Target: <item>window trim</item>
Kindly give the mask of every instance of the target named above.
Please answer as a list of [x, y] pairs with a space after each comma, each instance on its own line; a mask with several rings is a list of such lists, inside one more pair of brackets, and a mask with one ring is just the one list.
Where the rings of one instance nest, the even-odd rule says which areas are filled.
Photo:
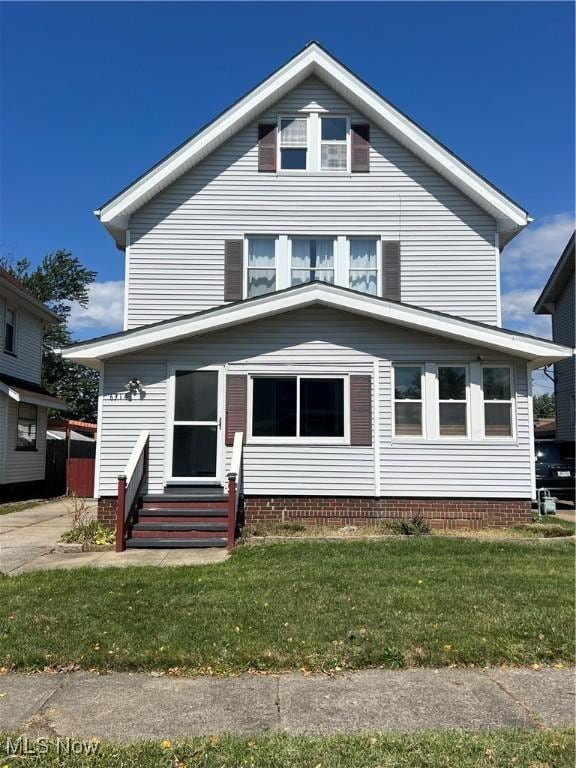
[[[277, 146], [277, 173], [286, 174], [295, 174], [295, 175], [308, 173], [312, 170], [311, 163], [311, 138], [310, 113], [296, 113], [294, 114], [278, 114], [277, 119], [277, 133], [278, 137]], [[288, 119], [304, 119], [306, 122], [306, 168], [302, 169], [286, 169], [282, 168], [282, 131], [281, 126], [282, 120]]]
[[[293, 445], [350, 445], [350, 413], [349, 374], [332, 372], [313, 374], [293, 372], [269, 372], [263, 373], [255, 372], [248, 374], [247, 431], [247, 440], [248, 444]], [[343, 409], [344, 435], [339, 437], [305, 437], [299, 435], [293, 436], [254, 436], [253, 431], [253, 383], [255, 378], [283, 378], [296, 379], [296, 426], [297, 434], [300, 430], [300, 387], [299, 383], [301, 379], [343, 379]]]
[[[372, 296], [381, 297], [382, 293], [382, 281], [381, 277], [382, 273], [382, 236], [348, 235], [346, 238], [346, 261], [345, 282], [344, 287], [366, 296]], [[357, 269], [351, 268], [351, 240], [367, 240], [376, 241], [376, 293], [372, 294], [361, 291], [358, 291], [350, 286], [350, 274], [352, 271], [359, 272], [373, 271], [375, 270]]]
[[[516, 442], [517, 438], [516, 421], [517, 423], [516, 409], [515, 365], [507, 363], [483, 363], [480, 367], [480, 380], [481, 400], [482, 404], [480, 417], [481, 421], [481, 433], [483, 441], [500, 443], [505, 442]], [[484, 370], [489, 368], [507, 368], [510, 372], [510, 400], [486, 400], [484, 396]], [[485, 407], [485, 403], [504, 404], [510, 404], [511, 434], [504, 436], [487, 435], [486, 430]]]
[[[260, 234], [246, 234], [242, 237], [244, 242], [243, 249], [243, 273], [242, 277], [243, 283], [243, 295], [244, 299], [251, 298], [248, 293], [248, 273], [250, 268], [248, 263], [249, 255], [249, 241], [259, 239], [274, 240], [274, 256], [275, 288], [273, 292], [279, 291], [279, 235], [274, 233], [270, 234], [258, 233]], [[261, 297], [270, 294], [259, 294], [258, 297]]]
[[[20, 452], [38, 452], [39, 412], [39, 406], [33, 403], [27, 403], [23, 401], [19, 401], [17, 405], [16, 422], [16, 438], [15, 451]], [[20, 410], [21, 404], [35, 408], [35, 429], [34, 446], [18, 446], [20, 418]]]
[[[211, 365], [198, 365], [182, 363], [168, 363], [167, 388], [165, 436], [164, 481], [166, 485], [182, 484], [183, 480], [191, 485], [206, 484], [223, 485], [224, 452], [224, 437], [222, 425], [224, 420], [225, 383], [225, 366], [217, 364]], [[175, 425], [198, 424], [212, 425], [214, 422], [187, 422], [175, 420], [176, 386], [176, 371], [218, 371], [218, 420], [216, 458], [216, 478], [195, 478], [172, 475], [174, 429]]]
[[[340, 113], [324, 112], [318, 113], [318, 171], [324, 174], [351, 174], [351, 119], [350, 115]], [[330, 144], [341, 145], [345, 144], [346, 148], [346, 169], [326, 169], [322, 168], [322, 144]], [[337, 118], [346, 120], [346, 137], [345, 141], [338, 141], [322, 140], [322, 118]]]
[[[17, 353], [18, 339], [17, 341], [18, 319], [18, 313], [16, 308], [5, 301], [3, 337], [3, 353], [16, 357]], [[12, 349], [8, 349], [6, 345], [7, 337], [7, 325], [8, 327], [7, 315], [9, 311], [12, 313], [12, 337], [13, 341], [12, 345]]]
[[[470, 370], [469, 363], [465, 362], [440, 362], [435, 365], [435, 409], [437, 432], [436, 437], [442, 441], [450, 440], [463, 441], [470, 441], [472, 432], [471, 417], [470, 376]], [[439, 368], [465, 368], [465, 400], [441, 400], [440, 395]], [[440, 414], [440, 403], [466, 404], [466, 435], [445, 435], [441, 434]]]
[[[330, 240], [332, 243], [332, 257], [333, 265], [331, 269], [334, 278], [331, 285], [338, 285], [337, 280], [338, 235], [308, 235], [290, 234], [288, 237], [287, 258], [288, 280], [288, 287], [293, 287], [292, 280], [292, 273], [294, 270], [292, 263], [292, 244], [294, 240]], [[309, 285], [311, 281], [307, 281], [298, 285]], [[307, 271], [305, 270], [295, 270], [298, 271]], [[323, 271], [329, 271], [327, 268]]]
[[[391, 363], [391, 390], [392, 412], [392, 439], [406, 442], [428, 440], [426, 424], [427, 409], [426, 394], [426, 363], [393, 361]], [[407, 367], [420, 368], [421, 372], [421, 395], [420, 400], [402, 399], [397, 402], [420, 402], [421, 406], [421, 433], [418, 435], [402, 435], [396, 433], [396, 413], [395, 408], [397, 400], [395, 394], [396, 367], [401, 368]]]

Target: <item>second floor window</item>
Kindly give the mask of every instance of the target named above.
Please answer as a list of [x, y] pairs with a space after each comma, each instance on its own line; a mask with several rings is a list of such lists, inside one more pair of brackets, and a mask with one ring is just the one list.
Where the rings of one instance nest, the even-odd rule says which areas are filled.
[[247, 296], [252, 297], [276, 291], [276, 238], [261, 238], [249, 238], [248, 243], [247, 272]]
[[306, 170], [308, 166], [308, 120], [305, 116], [304, 118], [280, 118], [280, 169], [285, 170]]
[[377, 239], [365, 239], [355, 238], [349, 240], [349, 287], [355, 290], [377, 296], [378, 274]]
[[15, 353], [15, 313], [13, 309], [6, 307], [5, 322], [4, 347], [5, 351], [11, 353]]
[[321, 117], [321, 131], [320, 152], [321, 170], [346, 171], [348, 168], [348, 120], [344, 117]]
[[315, 239], [293, 238], [291, 242], [291, 285], [295, 286], [316, 280], [330, 283], [334, 283], [334, 239]]

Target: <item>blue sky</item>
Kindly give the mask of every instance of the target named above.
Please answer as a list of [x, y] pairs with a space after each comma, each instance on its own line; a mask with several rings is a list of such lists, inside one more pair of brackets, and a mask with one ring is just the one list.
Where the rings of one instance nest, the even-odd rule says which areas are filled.
[[78, 338], [113, 330], [121, 315], [122, 255], [91, 212], [301, 48], [314, 37], [375, 88], [523, 206], [534, 216], [536, 222], [504, 251], [502, 282], [506, 325], [546, 334], [547, 320], [530, 317], [531, 304], [569, 236], [574, 210], [574, 4], [557, 2], [421, 3], [43, 3], [2, 3], [1, 12], [2, 127], [1, 251], [38, 261], [47, 252], [66, 247], [99, 273], [89, 313], [75, 313], [74, 322]]

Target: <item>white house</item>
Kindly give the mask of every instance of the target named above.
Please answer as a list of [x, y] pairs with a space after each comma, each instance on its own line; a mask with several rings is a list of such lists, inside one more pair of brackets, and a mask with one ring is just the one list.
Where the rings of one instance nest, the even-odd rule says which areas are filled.
[[[537, 314], [548, 314], [552, 316], [552, 334], [555, 341], [573, 348], [576, 344], [576, 302], [575, 279], [575, 233], [573, 233], [536, 303], [534, 310]], [[555, 386], [555, 434], [558, 441], [574, 443], [576, 426], [576, 405], [575, 400], [576, 378], [576, 358], [573, 356], [556, 364], [554, 372]]]
[[[499, 266], [502, 248], [530, 221], [527, 213], [315, 43], [311, 43], [217, 118], [95, 212], [125, 255], [126, 303], [124, 332], [72, 345], [63, 355], [102, 371], [96, 489], [102, 521], [114, 522], [118, 487], [121, 495], [120, 536], [130, 546], [222, 545], [231, 526], [223, 507], [233, 507], [226, 476], [242, 472], [245, 520], [303, 520], [337, 524], [423, 514], [439, 526], [504, 525], [529, 518], [534, 489], [530, 368], [565, 358], [571, 352], [558, 344], [500, 328]], [[127, 464], [128, 481], [116, 480]]]
[[53, 313], [6, 270], [0, 268], [0, 500], [42, 495], [46, 460], [46, 428], [48, 408], [64, 408], [66, 404], [51, 395], [41, 385], [42, 348], [43, 328], [45, 324], [59, 322], [59, 318]]

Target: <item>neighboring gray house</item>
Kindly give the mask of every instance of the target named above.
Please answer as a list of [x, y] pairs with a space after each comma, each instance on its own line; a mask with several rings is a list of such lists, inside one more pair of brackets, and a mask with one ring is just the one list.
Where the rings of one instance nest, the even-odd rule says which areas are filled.
[[[550, 314], [552, 318], [552, 332], [554, 341], [572, 348], [576, 347], [576, 326], [575, 307], [576, 303], [575, 286], [575, 235], [574, 232], [547, 282], [534, 308], [536, 314]], [[556, 440], [561, 441], [575, 441], [575, 380], [576, 374], [575, 357], [573, 355], [567, 359], [555, 364], [554, 369], [556, 413]]]
[[113, 523], [120, 493], [120, 547], [125, 515], [129, 546], [225, 544], [231, 518], [217, 511], [234, 506], [227, 474], [241, 471], [246, 520], [300, 520], [336, 524], [424, 514], [438, 526], [480, 526], [529, 520], [534, 486], [530, 369], [565, 358], [570, 352], [556, 343], [500, 329], [500, 251], [530, 220], [527, 213], [364, 83], [316, 43], [311, 44], [95, 213], [125, 254], [126, 302], [125, 331], [67, 347], [63, 356], [102, 371], [96, 487], [101, 520]]
[[43, 324], [59, 322], [59, 318], [53, 313], [8, 272], [0, 267], [0, 500], [41, 494], [45, 473], [46, 451], [46, 425], [48, 408], [64, 408], [64, 404], [41, 387]]

